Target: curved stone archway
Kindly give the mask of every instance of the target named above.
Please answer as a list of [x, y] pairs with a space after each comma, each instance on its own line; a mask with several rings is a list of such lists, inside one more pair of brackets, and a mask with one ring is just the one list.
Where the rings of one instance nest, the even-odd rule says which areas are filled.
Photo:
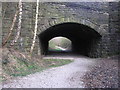
[[100, 34], [93, 29], [85, 25], [77, 23], [69, 22], [71, 23], [66, 23], [58, 24], [46, 29], [45, 31], [41, 32], [38, 36], [40, 41], [42, 54], [44, 54], [44, 55], [48, 54], [48, 41], [53, 38], [58, 36], [62, 36], [67, 38], [71, 40], [72, 42], [72, 53], [75, 53], [84, 55], [88, 56], [92, 48], [91, 48], [92, 46], [90, 45], [93, 45], [93, 41], [95, 41], [100, 40], [98, 39], [102, 36]]
[[84, 19], [80, 17], [79, 19], [79, 17], [77, 18], [72, 17], [74, 18], [69, 17], [71, 18], [67, 17], [69, 18], [59, 18], [54, 20], [48, 21], [50, 20], [46, 20], [46, 23], [42, 26], [40, 27], [38, 33], [40, 33], [44, 31], [53, 26], [63, 23], [72, 23], [70, 22], [74, 23], [78, 23], [89, 27], [93, 29], [97, 32], [102, 36], [106, 34], [107, 32], [107, 30], [103, 28], [101, 28], [101, 25], [99, 25], [96, 23], [91, 22], [90, 20]]

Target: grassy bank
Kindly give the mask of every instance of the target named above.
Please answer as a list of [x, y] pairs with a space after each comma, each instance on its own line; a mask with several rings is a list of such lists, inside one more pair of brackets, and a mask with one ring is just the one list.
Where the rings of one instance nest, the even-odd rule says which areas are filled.
[[20, 63], [21, 66], [24, 65], [24, 67], [18, 68], [16, 68], [16, 72], [12, 73], [14, 72], [11, 72], [7, 71], [7, 75], [8, 73], [9, 75], [14, 77], [21, 76], [25, 76], [33, 73], [42, 71], [49, 68], [56, 67], [71, 63], [72, 61], [71, 60], [57, 59], [46, 59], [42, 60], [42, 61], [44, 65], [42, 66], [34, 64], [29, 65], [25, 65], [25, 63]]
[[42, 59], [44, 60], [39, 59], [39, 57], [36, 58], [32, 57], [32, 58], [27, 54], [24, 53], [24, 54], [20, 52], [13, 50], [14, 49], [9, 50], [6, 48], [7, 49], [2, 49], [2, 58], [0, 58], [0, 59], [2, 62], [2, 71], [3, 71], [1, 75], [0, 76], [3, 79], [0, 79], [0, 81], [3, 81], [8, 80], [12, 78], [20, 76], [24, 76], [37, 72], [39, 72], [52, 67], [56, 67], [64, 65], [72, 62], [72, 60], [56, 59]]

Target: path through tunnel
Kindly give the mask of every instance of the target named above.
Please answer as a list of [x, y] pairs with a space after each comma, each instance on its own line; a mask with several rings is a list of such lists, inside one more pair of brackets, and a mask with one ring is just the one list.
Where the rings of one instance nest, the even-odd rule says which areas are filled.
[[[88, 56], [92, 46], [93, 41], [95, 41], [99, 40], [101, 36], [98, 32], [91, 28], [85, 25], [77, 23], [73, 23], [71, 22], [69, 23], [64, 23], [56, 25], [53, 26], [44, 31], [38, 35], [40, 43], [41, 51], [41, 52], [43, 55], [47, 55], [51, 53], [49, 53], [49, 47], [48, 49], [49, 43], [49, 42], [52, 38], [57, 37], [59, 36], [69, 38], [67, 39], [71, 40], [72, 44], [72, 48], [71, 51], [67, 52], [67, 54], [70, 53], [78, 54]], [[53, 53], [59, 53], [57, 52], [53, 51], [55, 52], [50, 52]], [[61, 53], [65, 54], [62, 52], [61, 52]]]

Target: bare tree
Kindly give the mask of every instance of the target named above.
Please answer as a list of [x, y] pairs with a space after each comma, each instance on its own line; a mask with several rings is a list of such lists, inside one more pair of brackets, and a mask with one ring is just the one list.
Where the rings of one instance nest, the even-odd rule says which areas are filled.
[[32, 44], [30, 52], [32, 54], [35, 44], [37, 34], [37, 30], [38, 26], [37, 27], [38, 21], [38, 17], [39, 5], [39, 0], [37, 0], [36, 11], [35, 26], [34, 31], [34, 35]]
[[11, 45], [14, 45], [15, 43], [15, 41], [16, 43], [19, 37], [20, 37], [21, 29], [22, 16], [22, 0], [19, 0], [19, 15], [18, 26], [17, 33], [14, 40], [12, 41]]
[[18, 11], [16, 11], [16, 12], [13, 19], [11, 27], [9, 31], [9, 32], [5, 38], [2, 43], [2, 46], [5, 46], [9, 39], [12, 33], [16, 20], [18, 13]]

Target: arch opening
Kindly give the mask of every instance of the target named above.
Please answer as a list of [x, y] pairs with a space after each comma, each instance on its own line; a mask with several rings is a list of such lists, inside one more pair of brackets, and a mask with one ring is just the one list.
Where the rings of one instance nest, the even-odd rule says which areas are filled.
[[[64, 37], [68, 39], [72, 42], [71, 51], [71, 53], [77, 54], [84, 55], [88, 56], [93, 46], [93, 43], [94, 41], [97, 42], [99, 39], [100, 41], [101, 35], [93, 29], [87, 26], [82, 24], [69, 22], [70, 23], [65, 23], [59, 24], [52, 26], [44, 31], [38, 35], [39, 37], [40, 42], [41, 52], [43, 55], [49, 54], [49, 41], [55, 37], [60, 37], [58, 36]], [[94, 43], [95, 46], [97, 44], [95, 43]]]
[[60, 52], [64, 53], [67, 52], [71, 52], [72, 50], [72, 41], [65, 37], [60, 36], [56, 37], [55, 37], [50, 40], [49, 39], [48, 52]]

